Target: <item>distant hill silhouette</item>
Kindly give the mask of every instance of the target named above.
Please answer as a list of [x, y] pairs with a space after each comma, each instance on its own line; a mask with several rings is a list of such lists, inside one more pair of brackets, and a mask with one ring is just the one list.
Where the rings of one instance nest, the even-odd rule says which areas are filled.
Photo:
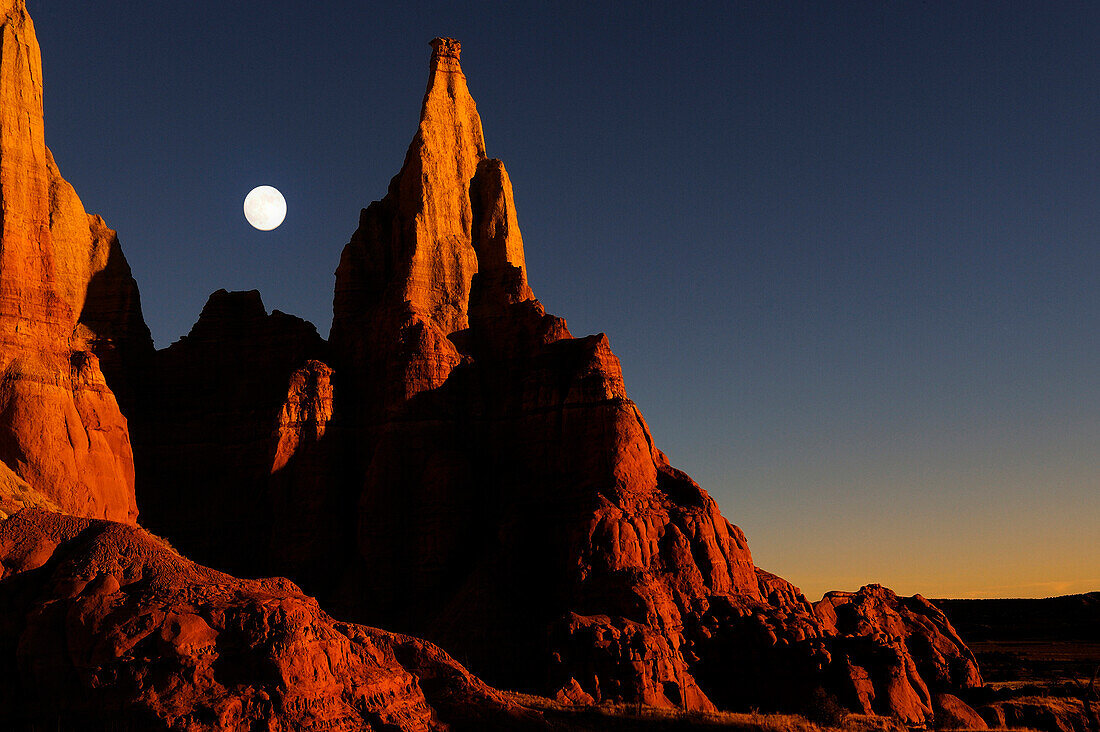
[[986, 641], [1063, 641], [1100, 642], [1100, 592], [1039, 599], [937, 599], [932, 602], [945, 613], [961, 636], [969, 642]]

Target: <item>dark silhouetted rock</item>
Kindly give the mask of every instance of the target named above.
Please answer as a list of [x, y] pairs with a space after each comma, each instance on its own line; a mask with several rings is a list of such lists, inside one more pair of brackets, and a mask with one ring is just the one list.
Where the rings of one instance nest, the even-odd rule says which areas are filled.
[[332, 532], [325, 529], [337, 518], [335, 508], [326, 504], [327, 484], [323, 442], [332, 412], [331, 370], [323, 361], [327, 346], [310, 323], [278, 311], [267, 313], [258, 292], [219, 292], [212, 293], [191, 333], [153, 356], [144, 384], [143, 398], [134, 420], [143, 524], [158, 532], [168, 534], [180, 550], [204, 563], [223, 568], [245, 568], [251, 574], [269, 574], [275, 564], [281, 573], [315, 568], [318, 547]]

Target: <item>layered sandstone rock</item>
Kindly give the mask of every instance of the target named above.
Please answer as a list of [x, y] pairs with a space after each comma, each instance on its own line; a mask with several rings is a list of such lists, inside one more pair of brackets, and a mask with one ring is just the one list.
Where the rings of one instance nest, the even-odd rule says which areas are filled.
[[[974, 656], [959, 637], [944, 614], [921, 596], [902, 598], [879, 585], [869, 585], [856, 592], [829, 592], [814, 608], [825, 629], [835, 637], [833, 651], [837, 666], [843, 670], [844, 700], [867, 713], [890, 713], [915, 725], [935, 717], [935, 707], [944, 705], [933, 698], [936, 693], [979, 687], [982, 681]], [[948, 705], [949, 716], [965, 716], [964, 704], [956, 699]]]
[[133, 459], [125, 419], [103, 373], [107, 370], [123, 384], [143, 350], [152, 348], [141, 314], [136, 288], [115, 236], [98, 217], [88, 217], [71, 186], [62, 178], [44, 141], [41, 58], [33, 26], [22, 0], [0, 5], [0, 263], [0, 459], [8, 470], [67, 513], [132, 522], [136, 517]]
[[0, 522], [0, 627], [0, 721], [7, 728], [44, 721], [69, 729], [363, 730], [394, 729], [409, 732], [455, 729], [507, 729], [528, 717], [471, 675], [440, 650], [419, 640], [334, 621], [287, 579], [241, 580], [185, 560], [160, 540], [135, 527], [28, 509]]
[[349, 425], [372, 425], [385, 413], [421, 391], [439, 387], [462, 358], [449, 336], [468, 327], [469, 292], [483, 256], [473, 234], [494, 246], [493, 264], [523, 268], [522, 242], [511, 204], [511, 188], [500, 162], [486, 159], [481, 121], [459, 65], [460, 43], [451, 39], [435, 39], [428, 84], [421, 111], [421, 121], [400, 173], [391, 182], [387, 196], [361, 212], [359, 228], [343, 251], [337, 272], [331, 340], [346, 390], [344, 417]]
[[1045, 695], [1027, 696], [990, 703], [979, 708], [982, 717], [993, 729], [1033, 729], [1048, 732], [1093, 732], [1100, 727], [1096, 708], [1100, 703], [1095, 699], [1090, 700], [1088, 707], [1083, 700], [1070, 698]]
[[936, 695], [933, 697], [936, 727], [940, 729], [958, 729], [979, 730], [988, 729], [988, 725], [979, 713], [970, 706], [954, 695], [945, 693]]

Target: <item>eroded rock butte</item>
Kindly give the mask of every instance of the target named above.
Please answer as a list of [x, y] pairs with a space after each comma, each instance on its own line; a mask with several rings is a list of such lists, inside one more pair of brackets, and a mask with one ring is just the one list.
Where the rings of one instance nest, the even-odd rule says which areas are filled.
[[132, 522], [136, 519], [133, 457], [125, 418], [103, 372], [112, 373], [120, 397], [129, 398], [128, 374], [137, 371], [130, 360], [144, 346], [153, 347], [141, 314], [137, 288], [115, 235], [99, 217], [87, 215], [73, 188], [62, 178], [44, 139], [41, 56], [33, 25], [22, 0], [0, 4], [0, 239], [0, 463], [0, 507], [5, 513], [23, 506], [55, 506], [71, 514]]

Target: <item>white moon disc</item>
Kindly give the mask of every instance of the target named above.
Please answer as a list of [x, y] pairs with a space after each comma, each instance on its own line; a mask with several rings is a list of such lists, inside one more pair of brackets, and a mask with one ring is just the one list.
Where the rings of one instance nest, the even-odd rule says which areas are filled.
[[243, 208], [246, 219], [254, 228], [263, 231], [269, 231], [278, 227], [285, 219], [287, 208], [285, 199], [281, 193], [273, 187], [264, 185], [254, 188], [245, 198]]

